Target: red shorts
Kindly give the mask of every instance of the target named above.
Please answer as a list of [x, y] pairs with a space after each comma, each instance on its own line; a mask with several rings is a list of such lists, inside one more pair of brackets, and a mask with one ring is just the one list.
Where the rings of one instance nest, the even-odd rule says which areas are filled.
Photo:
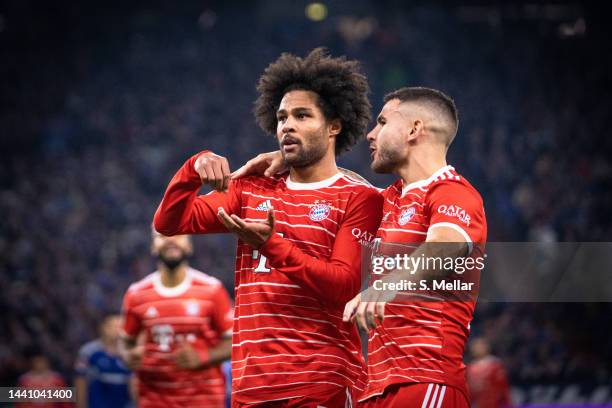
[[291, 408], [350, 408], [357, 407], [357, 403], [355, 397], [355, 392], [345, 388], [334, 393], [316, 394], [295, 398], [285, 399], [273, 401], [263, 401], [259, 403], [243, 404], [232, 400], [231, 408]]
[[423, 383], [418, 384], [396, 384], [386, 388], [382, 395], [376, 396], [359, 403], [360, 408], [433, 408], [468, 408], [471, 406], [462, 392], [455, 388], [441, 384]]

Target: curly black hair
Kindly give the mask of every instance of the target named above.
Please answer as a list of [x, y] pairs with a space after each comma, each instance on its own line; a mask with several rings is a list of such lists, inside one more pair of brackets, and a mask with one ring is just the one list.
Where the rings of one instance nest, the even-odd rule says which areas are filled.
[[294, 90], [306, 90], [315, 92], [318, 96], [317, 104], [328, 121], [339, 118], [343, 128], [336, 138], [335, 155], [350, 149], [365, 133], [371, 118], [371, 105], [368, 99], [369, 87], [365, 75], [361, 73], [359, 62], [352, 60], [348, 60], [344, 57], [332, 58], [325, 48], [315, 48], [304, 59], [285, 52], [274, 62], [267, 67], [258, 82], [257, 89], [260, 95], [256, 101], [254, 112], [258, 125], [266, 132], [276, 135], [277, 123], [276, 114], [283, 96], [288, 92]]

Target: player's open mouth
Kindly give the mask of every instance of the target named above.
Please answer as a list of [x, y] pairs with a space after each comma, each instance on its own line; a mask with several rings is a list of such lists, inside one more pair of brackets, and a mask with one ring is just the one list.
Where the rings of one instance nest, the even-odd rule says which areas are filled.
[[299, 145], [299, 141], [298, 141], [295, 139], [287, 137], [281, 143], [282, 148], [286, 151], [288, 151], [294, 149]]
[[375, 158], [374, 157], [376, 153], [376, 148], [372, 147], [370, 147], [370, 154], [371, 158]]

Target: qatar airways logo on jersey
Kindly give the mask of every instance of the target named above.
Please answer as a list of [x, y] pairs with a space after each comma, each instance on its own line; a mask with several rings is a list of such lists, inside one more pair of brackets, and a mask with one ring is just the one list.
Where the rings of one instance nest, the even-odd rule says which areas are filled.
[[375, 236], [371, 233], [366, 230], [363, 230], [363, 231], [359, 228], [353, 228], [352, 231], [352, 235], [359, 240], [360, 245], [367, 247], [372, 247]]
[[440, 205], [437, 210], [438, 213], [444, 214], [451, 217], [455, 217], [468, 226], [470, 225], [471, 218], [469, 214], [462, 208], [458, 206], [454, 205]]

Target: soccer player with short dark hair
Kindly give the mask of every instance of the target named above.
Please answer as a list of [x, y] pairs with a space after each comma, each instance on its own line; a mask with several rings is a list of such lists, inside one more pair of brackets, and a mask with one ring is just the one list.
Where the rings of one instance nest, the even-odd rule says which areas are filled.
[[[400, 178], [384, 191], [383, 219], [376, 235], [380, 245], [417, 245], [411, 256], [435, 256], [439, 258], [483, 257], [487, 228], [482, 199], [474, 187], [446, 162], [447, 151], [456, 134], [458, 126], [457, 108], [451, 98], [437, 90], [420, 87], [406, 87], [385, 96], [385, 104], [377, 118], [377, 125], [368, 135], [372, 160], [371, 167], [375, 172], [395, 174]], [[476, 289], [457, 298], [458, 292], [426, 291], [436, 299], [408, 302], [395, 299], [385, 303], [382, 292], [372, 297], [372, 287], [368, 293], [361, 294], [347, 304], [344, 320], [356, 319], [362, 327], [370, 328], [368, 347], [368, 388], [360, 400], [363, 407], [405, 407], [408, 400], [413, 407], [469, 407], [465, 368], [463, 355], [475, 304]], [[396, 281], [403, 279], [417, 282], [449, 277], [449, 271], [421, 268], [413, 272], [397, 269], [381, 280]]]
[[[331, 57], [320, 48], [303, 58], [284, 53], [264, 71], [257, 88], [260, 94], [255, 109], [257, 121], [263, 129], [276, 135], [282, 155], [289, 168], [288, 173], [275, 177], [258, 176], [229, 180], [229, 165], [225, 159], [206, 151], [193, 156], [174, 176], [155, 215], [155, 228], [164, 234], [232, 232], [239, 237], [236, 259], [235, 283], [236, 299], [232, 357], [233, 391], [233, 406], [343, 407], [365, 388], [365, 375], [359, 335], [354, 325], [341, 321], [344, 304], [358, 293], [360, 288], [361, 244], [372, 239], [380, 221], [382, 198], [376, 189], [340, 172], [336, 164], [336, 156], [349, 148], [364, 134], [370, 117], [367, 82], [355, 61]], [[220, 190], [206, 195], [197, 195], [204, 182]]]

